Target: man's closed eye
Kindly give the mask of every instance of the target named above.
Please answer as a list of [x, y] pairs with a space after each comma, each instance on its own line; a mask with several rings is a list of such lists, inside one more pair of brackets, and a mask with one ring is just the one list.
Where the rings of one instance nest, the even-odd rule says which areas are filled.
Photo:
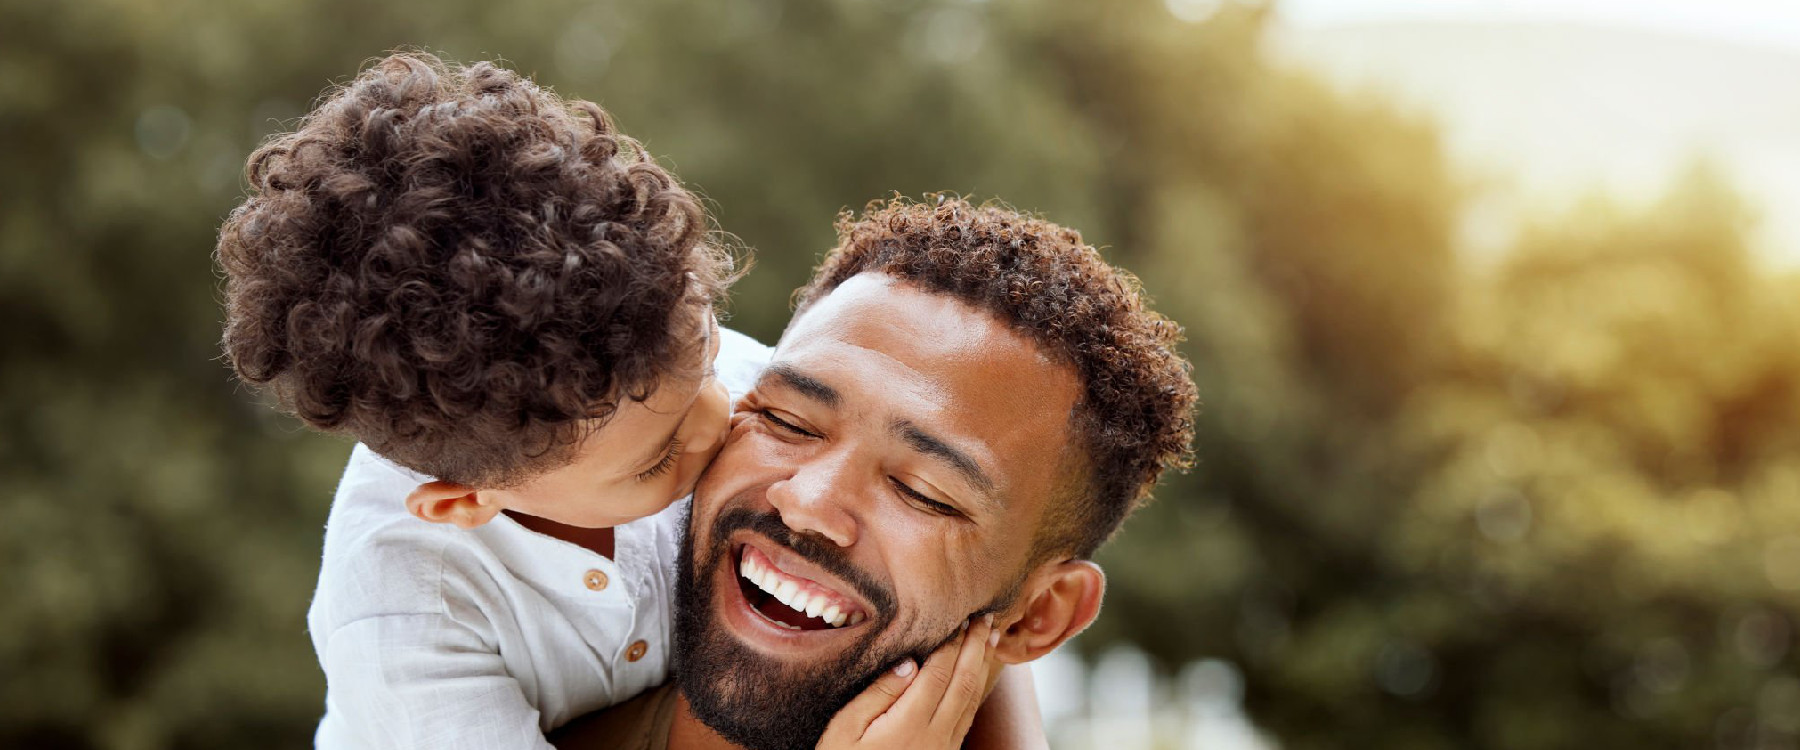
[[763, 409], [756, 412], [759, 416], [781, 430], [799, 436], [816, 438], [820, 436], [779, 417], [771, 409]]
[[898, 492], [926, 510], [943, 516], [955, 518], [963, 517], [962, 513], [954, 507], [945, 503], [935, 500], [919, 492], [893, 476], [888, 478]]

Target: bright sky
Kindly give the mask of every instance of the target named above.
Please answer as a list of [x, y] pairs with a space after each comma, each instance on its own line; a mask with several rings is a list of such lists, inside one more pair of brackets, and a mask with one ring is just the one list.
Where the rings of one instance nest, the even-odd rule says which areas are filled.
[[1411, 19], [1438, 19], [1472, 21], [1526, 21], [1575, 22], [1654, 29], [1765, 44], [1800, 50], [1800, 0], [1281, 0], [1276, 3], [1277, 15], [1298, 26], [1323, 26], [1357, 22]]
[[[1725, 168], [1731, 180], [1760, 211], [1756, 243], [1769, 259], [1788, 268], [1800, 268], [1800, 159], [1800, 102], [1787, 94], [1800, 77], [1800, 0], [1275, 0], [1277, 22], [1290, 40], [1282, 49], [1357, 92], [1370, 85], [1439, 116], [1452, 152], [1477, 175], [1509, 177], [1512, 189], [1492, 192], [1486, 205], [1506, 208], [1471, 214], [1471, 247], [1505, 247], [1513, 217], [1533, 215], [1598, 186], [1615, 197], [1643, 200], [1658, 196], [1697, 155]], [[1216, 7], [1222, 0], [1167, 0], [1173, 14]]]

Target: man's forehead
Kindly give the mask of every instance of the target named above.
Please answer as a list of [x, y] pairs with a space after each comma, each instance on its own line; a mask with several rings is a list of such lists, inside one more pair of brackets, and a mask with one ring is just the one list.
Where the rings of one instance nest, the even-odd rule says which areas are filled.
[[965, 396], [991, 390], [1020, 395], [1020, 402], [1032, 400], [1013, 385], [1037, 384], [1063, 386], [1055, 389], [1074, 396], [1077, 379], [1073, 368], [1049, 356], [1035, 343], [988, 312], [947, 294], [933, 293], [882, 273], [865, 273], [852, 277], [797, 316], [779, 342], [772, 361], [832, 367], [859, 353], [888, 362], [946, 386], [961, 385]]
[[996, 346], [1005, 347], [1013, 357], [1002, 362], [989, 363], [990, 369], [1011, 368], [1019, 375], [1044, 374], [1074, 380], [1075, 369], [1049, 354], [1024, 334], [1013, 330], [994, 314], [946, 293], [933, 292], [883, 273], [867, 272], [852, 277], [795, 316], [777, 344], [775, 356], [778, 360], [785, 350], [831, 341], [852, 342], [894, 357], [909, 355], [919, 359], [936, 359], [946, 364], [987, 360]]
[[959, 354], [978, 348], [999, 324], [991, 315], [949, 295], [933, 294], [884, 274], [866, 273], [854, 276], [801, 312], [785, 331], [777, 347], [776, 358], [780, 358], [786, 349], [805, 349], [832, 342], [858, 343], [882, 354], [959, 359]]

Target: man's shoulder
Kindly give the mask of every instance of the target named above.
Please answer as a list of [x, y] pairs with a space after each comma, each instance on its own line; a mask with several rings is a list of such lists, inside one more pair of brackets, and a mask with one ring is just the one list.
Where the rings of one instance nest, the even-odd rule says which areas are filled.
[[669, 736], [679, 704], [679, 690], [670, 682], [641, 694], [630, 700], [580, 718], [558, 730], [551, 738], [556, 746], [564, 750], [586, 748], [617, 750], [668, 750]]

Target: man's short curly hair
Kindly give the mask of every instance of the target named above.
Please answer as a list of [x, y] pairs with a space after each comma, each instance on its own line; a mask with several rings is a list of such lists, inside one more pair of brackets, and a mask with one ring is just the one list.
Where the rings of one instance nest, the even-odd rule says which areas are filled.
[[286, 409], [314, 428], [349, 434], [395, 462], [438, 478], [479, 486], [504, 487], [572, 460], [575, 445], [625, 398], [647, 399], [659, 379], [698, 356], [700, 311], [719, 300], [734, 275], [733, 258], [708, 239], [708, 222], [699, 202], [592, 102], [567, 100], [496, 64], [449, 65], [426, 53], [400, 53], [383, 59], [331, 93], [293, 131], [274, 138], [248, 159], [250, 194], [222, 226], [216, 253], [226, 276], [225, 353], [241, 379], [270, 389]]
[[1083, 392], [1071, 415], [1070, 429], [1086, 473], [1052, 507], [1034, 545], [1040, 558], [1057, 553], [1089, 558], [1145, 498], [1165, 468], [1190, 466], [1196, 393], [1188, 362], [1175, 350], [1182, 331], [1176, 323], [1148, 309], [1136, 277], [1109, 264], [1073, 230], [996, 205], [976, 206], [953, 196], [933, 196], [924, 204], [896, 198], [871, 203], [860, 218], [846, 211], [837, 220], [838, 245], [828, 253], [808, 285], [796, 292], [796, 309], [801, 312], [852, 277], [865, 272], [884, 273], [930, 292], [950, 295], [991, 314], [1028, 336], [1047, 352], [1076, 368]]

